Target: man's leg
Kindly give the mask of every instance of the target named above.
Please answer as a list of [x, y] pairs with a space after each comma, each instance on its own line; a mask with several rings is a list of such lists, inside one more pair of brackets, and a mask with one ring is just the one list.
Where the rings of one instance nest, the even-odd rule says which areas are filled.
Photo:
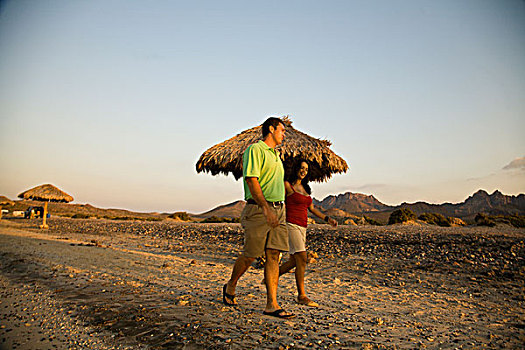
[[234, 295], [235, 293], [237, 283], [241, 276], [246, 272], [256, 258], [248, 258], [243, 255], [239, 255], [233, 267], [231, 277], [227, 284], [226, 292], [229, 294]]
[[[279, 257], [280, 251], [273, 249], [266, 249], [265, 279], [267, 291], [267, 302], [265, 310], [264, 309], [265, 313], [271, 313], [281, 309], [277, 302], [277, 292], [279, 273]], [[288, 312], [281, 310], [278, 314], [280, 318], [290, 318], [295, 316]]]
[[259, 252], [256, 248], [264, 244], [265, 241], [259, 242], [259, 235], [257, 233], [259, 230], [260, 223], [253, 220], [247, 220], [250, 218], [258, 211], [254, 205], [247, 204], [244, 209], [241, 215], [241, 222], [244, 232], [245, 237], [243, 251], [238, 257], [233, 267], [230, 279], [226, 284], [225, 292], [230, 295], [235, 295], [237, 283], [240, 278], [248, 269], [255, 259], [247, 256], [257, 256], [258, 254], [262, 254], [262, 251]]
[[[294, 255], [290, 255], [289, 260], [279, 266], [279, 276], [280, 276], [288, 272], [296, 266], [295, 264], [295, 260], [293, 256]], [[261, 282], [261, 284], [266, 284], [265, 279], [264, 277]]]
[[274, 249], [269, 249], [269, 247], [266, 251], [266, 261], [264, 270], [265, 280], [267, 292], [267, 302], [266, 306], [265, 311], [270, 312], [277, 310], [279, 306], [277, 302], [277, 290], [279, 274], [279, 251]]
[[270, 231], [267, 241], [265, 252], [266, 252], [266, 260], [264, 273], [267, 292], [267, 303], [263, 314], [274, 316], [281, 318], [289, 318], [294, 317], [294, 315], [281, 309], [277, 302], [277, 291], [279, 275], [279, 261], [280, 251], [287, 251], [289, 247], [288, 240], [288, 232], [286, 228], [285, 215], [285, 209], [282, 205], [278, 210], [279, 226]]

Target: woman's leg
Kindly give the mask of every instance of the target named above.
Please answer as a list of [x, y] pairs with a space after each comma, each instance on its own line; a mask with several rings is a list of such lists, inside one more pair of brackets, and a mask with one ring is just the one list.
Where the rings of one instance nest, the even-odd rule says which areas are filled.
[[296, 268], [296, 263], [294, 255], [290, 255], [289, 258], [289, 260], [282, 264], [279, 268], [279, 276], [280, 276], [288, 272], [294, 268], [295, 266]]
[[302, 251], [295, 254], [296, 268], [295, 273], [296, 281], [298, 292], [298, 303], [312, 307], [318, 307], [319, 304], [311, 300], [306, 296], [304, 279], [307, 262], [307, 255], [306, 251]]
[[295, 272], [296, 283], [297, 287], [298, 293], [299, 298], [306, 296], [304, 283], [304, 279], [307, 259], [307, 255], [306, 251], [301, 251], [303, 252], [298, 252], [293, 255], [296, 267]]

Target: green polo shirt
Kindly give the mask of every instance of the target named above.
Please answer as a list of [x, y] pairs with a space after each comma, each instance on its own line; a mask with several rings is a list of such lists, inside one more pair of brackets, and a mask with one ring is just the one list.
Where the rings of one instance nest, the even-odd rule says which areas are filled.
[[249, 146], [243, 154], [243, 179], [245, 198], [247, 200], [252, 198], [249, 188], [246, 181], [247, 177], [257, 177], [263, 194], [267, 201], [273, 202], [280, 201], [284, 201], [285, 197], [284, 176], [284, 168], [281, 160], [279, 156], [279, 152], [274, 149], [269, 147], [265, 142], [260, 141]]

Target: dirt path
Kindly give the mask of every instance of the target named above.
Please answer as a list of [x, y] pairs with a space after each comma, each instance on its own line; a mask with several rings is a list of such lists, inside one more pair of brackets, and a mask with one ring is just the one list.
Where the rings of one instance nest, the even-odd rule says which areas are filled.
[[[298, 315], [294, 320], [282, 321], [261, 315], [266, 289], [260, 284], [262, 269], [250, 269], [241, 281], [238, 290], [239, 308], [227, 308], [221, 303], [220, 289], [229, 275], [239, 247], [239, 233], [235, 226], [220, 225], [211, 227], [175, 225], [167, 236], [165, 226], [131, 222], [121, 224], [128, 229], [134, 227], [134, 232], [118, 229], [100, 220], [57, 221], [51, 230], [45, 231], [28, 228], [27, 223], [5, 220], [0, 223], [0, 264], [1, 302], [0, 349], [71, 349], [205, 349], [354, 348], [518, 348], [525, 342], [524, 279], [523, 255], [507, 261], [507, 267], [495, 258], [482, 269], [462, 260], [445, 262], [451, 268], [429, 268], [415, 257], [411, 260], [364, 253], [368, 246], [356, 239], [376, 235], [385, 244], [394, 244], [385, 240], [387, 228], [362, 232], [343, 229], [331, 233], [355, 238], [353, 245], [363, 245], [348, 253], [331, 254], [320, 252], [320, 261], [308, 267], [307, 286], [310, 296], [322, 305], [317, 310], [295, 304], [295, 281], [292, 273], [280, 279], [279, 296], [281, 305]], [[523, 231], [504, 237], [517, 253], [523, 254]], [[451, 229], [440, 233], [441, 238], [458, 233]], [[460, 249], [474, 251], [480, 247], [469, 246]], [[406, 233], [411, 229], [397, 228]]]

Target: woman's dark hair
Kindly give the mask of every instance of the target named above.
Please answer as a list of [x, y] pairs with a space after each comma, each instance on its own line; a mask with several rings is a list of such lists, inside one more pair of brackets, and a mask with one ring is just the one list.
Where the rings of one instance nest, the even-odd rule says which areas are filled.
[[269, 117], [262, 125], [262, 135], [264, 139], [270, 132], [270, 131], [269, 127], [272, 126], [275, 128], [277, 128], [279, 124], [283, 124], [284, 127], [284, 125], [283, 121], [281, 119], [274, 117]]
[[309, 169], [308, 173], [305, 178], [301, 181], [301, 183], [306, 192], [310, 195], [312, 194], [311, 188], [308, 183], [309, 182], [310, 166], [308, 161], [304, 159], [302, 159], [296, 162], [295, 162], [292, 168], [292, 170], [287, 179], [290, 184], [293, 184], [298, 178], [297, 174], [301, 168], [301, 165], [304, 161], [304, 163], [308, 164]]

